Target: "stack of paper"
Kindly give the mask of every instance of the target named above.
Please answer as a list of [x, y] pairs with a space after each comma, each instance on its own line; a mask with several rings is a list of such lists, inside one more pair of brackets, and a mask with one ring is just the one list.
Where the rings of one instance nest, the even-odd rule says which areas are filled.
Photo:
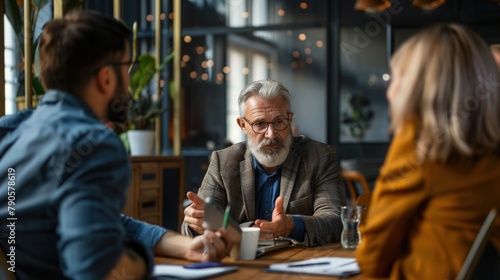
[[319, 258], [315, 258], [297, 262], [273, 264], [265, 271], [272, 272], [279, 272], [290, 273], [305, 274], [320, 275], [335, 276], [346, 277], [360, 273], [360, 269], [355, 258], [329, 257], [323, 257]]
[[199, 269], [191, 268], [187, 268], [180, 265], [169, 265], [159, 264], [154, 266], [153, 276], [164, 276], [177, 278], [182, 279], [204, 279], [229, 272], [238, 270], [238, 266], [223, 266], [217, 267], [197, 268]]

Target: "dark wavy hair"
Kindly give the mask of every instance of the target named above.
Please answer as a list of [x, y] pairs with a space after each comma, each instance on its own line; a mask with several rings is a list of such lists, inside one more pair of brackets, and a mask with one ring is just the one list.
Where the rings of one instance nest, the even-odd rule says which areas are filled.
[[84, 85], [91, 77], [94, 71], [102, 66], [120, 59], [126, 50], [126, 46], [130, 39], [131, 33], [130, 29], [119, 20], [98, 12], [89, 10], [76, 10], [69, 12], [64, 18], [51, 20], [44, 25], [40, 40], [40, 74], [42, 83], [45, 89], [56, 89], [65, 91], [75, 95], [79, 95]]

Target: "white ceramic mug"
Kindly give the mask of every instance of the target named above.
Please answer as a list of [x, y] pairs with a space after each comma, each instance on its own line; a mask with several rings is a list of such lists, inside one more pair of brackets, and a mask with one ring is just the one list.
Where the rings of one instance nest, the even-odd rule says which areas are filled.
[[230, 253], [231, 258], [238, 260], [252, 260], [256, 258], [259, 236], [260, 232], [260, 228], [254, 227], [241, 227], [242, 233], [240, 244], [235, 243]]

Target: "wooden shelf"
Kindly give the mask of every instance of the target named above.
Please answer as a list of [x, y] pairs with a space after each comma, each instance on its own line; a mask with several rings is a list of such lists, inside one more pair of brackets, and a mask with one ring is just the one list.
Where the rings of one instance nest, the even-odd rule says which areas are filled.
[[145, 222], [158, 225], [175, 230], [179, 230], [182, 219], [182, 203], [184, 196], [184, 185], [183, 181], [184, 165], [183, 158], [179, 156], [142, 156], [138, 157], [131, 157], [132, 173], [132, 180], [128, 190], [127, 201], [123, 211], [124, 214]]

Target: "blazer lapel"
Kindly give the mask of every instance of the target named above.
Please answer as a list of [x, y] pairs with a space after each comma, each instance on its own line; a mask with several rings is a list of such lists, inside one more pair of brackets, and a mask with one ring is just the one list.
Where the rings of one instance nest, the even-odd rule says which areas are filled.
[[296, 176], [300, 165], [301, 156], [295, 153], [294, 149], [295, 143], [295, 139], [290, 150], [287, 158], [283, 164], [280, 186], [280, 195], [284, 197], [284, 201], [283, 206], [286, 214], [286, 212], [290, 199], [295, 183]]
[[245, 209], [247, 216], [248, 221], [252, 221], [255, 220], [255, 177], [254, 170], [252, 164], [252, 158], [251, 153], [247, 150], [245, 154], [245, 160], [240, 163], [241, 185], [241, 191], [243, 195], [243, 200]]

